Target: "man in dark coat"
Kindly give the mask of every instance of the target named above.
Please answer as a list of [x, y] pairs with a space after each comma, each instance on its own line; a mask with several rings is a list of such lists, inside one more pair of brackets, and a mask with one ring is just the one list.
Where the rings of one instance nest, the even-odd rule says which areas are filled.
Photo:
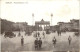
[[24, 39], [22, 35], [21, 40], [21, 44], [23, 47], [24, 43]]
[[43, 31], [43, 38], [45, 38], [45, 33]]
[[52, 41], [53, 41], [53, 42], [54, 48], [56, 43], [56, 38], [54, 37]]
[[35, 35], [36, 35], [37, 38], [37, 31]]
[[41, 49], [42, 43], [41, 37], [38, 42], [39, 49]]
[[59, 29], [57, 32], [57, 33], [59, 37]]
[[40, 34], [38, 31], [38, 36], [39, 38]]
[[39, 49], [38, 48], [38, 39], [37, 37], [34, 43], [35, 45], [35, 50]]
[[59, 32], [59, 33], [61, 37], [61, 29]]
[[21, 36], [21, 33], [19, 32], [18, 36]]
[[71, 36], [68, 37], [69, 45], [71, 44], [71, 40], [72, 40]]

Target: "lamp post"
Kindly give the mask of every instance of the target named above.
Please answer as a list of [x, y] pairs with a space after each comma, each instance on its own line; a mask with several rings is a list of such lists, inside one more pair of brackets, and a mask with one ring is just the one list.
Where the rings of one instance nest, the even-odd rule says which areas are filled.
[[34, 30], [33, 25], [34, 27], [34, 13], [32, 13], [32, 32]]
[[53, 14], [51, 12], [51, 26], [52, 24], [52, 20]]
[[33, 24], [31, 25], [34, 25], [34, 13], [32, 13], [32, 18], [33, 18], [32, 22]]

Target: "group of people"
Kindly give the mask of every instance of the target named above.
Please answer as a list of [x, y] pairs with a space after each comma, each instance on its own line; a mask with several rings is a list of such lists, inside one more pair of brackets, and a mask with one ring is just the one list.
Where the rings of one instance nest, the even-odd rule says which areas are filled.
[[[40, 37], [40, 33], [39, 32], [35, 34], [37, 35], [35, 36], [36, 38], [35, 42], [34, 40], [35, 48], [36, 50], [41, 49], [42, 43], [42, 41]], [[21, 37], [21, 44], [23, 47], [24, 43], [24, 39], [22, 35]], [[43, 35], [45, 38], [45, 33], [43, 31]]]
[[[34, 42], [35, 46], [35, 50], [40, 50], [42, 46], [42, 40], [41, 39], [40, 34], [41, 33], [37, 32], [33, 35], [35, 35], [36, 39]], [[42, 36], [43, 34], [43, 38], [45, 38], [45, 33], [43, 31]]]
[[[40, 33], [38, 32], [37, 31], [34, 35], [34, 37], [40, 37]], [[44, 39], [45, 37], [45, 32], [42, 33], [43, 37]]]
[[57, 30], [58, 37], [59, 35], [60, 37], [62, 32], [65, 33], [66, 33], [65, 29], [64, 31], [60, 30]]
[[36, 38], [36, 40], [34, 42], [35, 46], [35, 50], [37, 50], [41, 49], [42, 45], [42, 41], [41, 38]]
[[[40, 35], [39, 31], [37, 34], [36, 32], [36, 37], [34, 38], [36, 38], [34, 42], [34, 43], [35, 47], [34, 45], [35, 49], [36, 50], [40, 50], [42, 47], [42, 40], [40, 36]], [[57, 42], [57, 40], [55, 36], [54, 37], [52, 40], [54, 48]], [[22, 35], [21, 40], [21, 44], [23, 47], [24, 43], [24, 39]], [[68, 38], [69, 46], [71, 43], [71, 41], [72, 39], [70, 35]], [[43, 35], [45, 39], [45, 33], [43, 31]]]
[[61, 36], [61, 31], [59, 29], [57, 32], [58, 36]]

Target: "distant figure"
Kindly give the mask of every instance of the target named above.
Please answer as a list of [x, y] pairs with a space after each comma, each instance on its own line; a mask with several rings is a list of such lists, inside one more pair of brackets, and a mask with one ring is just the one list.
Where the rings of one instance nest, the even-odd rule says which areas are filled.
[[21, 36], [20, 31], [18, 35], [19, 36]]
[[61, 36], [61, 30], [58, 30], [57, 32], [58, 36]]
[[37, 38], [37, 31], [35, 35]]
[[43, 31], [43, 38], [45, 38], [45, 33]]
[[69, 45], [71, 44], [71, 40], [72, 40], [71, 36], [68, 37]]
[[59, 35], [59, 31], [57, 31], [58, 37]]
[[52, 41], [55, 48], [56, 42], [56, 38], [54, 37]]
[[39, 38], [40, 34], [38, 31], [38, 36]]
[[38, 48], [38, 39], [37, 37], [34, 43], [35, 45], [35, 50], [39, 49]]
[[21, 40], [21, 44], [23, 47], [24, 41], [24, 39], [22, 35]]
[[42, 42], [41, 37], [38, 42], [38, 47], [40, 50], [42, 46]]
[[59, 32], [59, 33], [61, 37], [61, 29]]

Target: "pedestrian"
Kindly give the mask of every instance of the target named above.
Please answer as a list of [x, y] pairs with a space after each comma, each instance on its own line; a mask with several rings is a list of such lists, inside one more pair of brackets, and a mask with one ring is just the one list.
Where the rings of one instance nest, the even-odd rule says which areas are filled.
[[45, 33], [43, 31], [43, 38], [45, 38]]
[[24, 39], [22, 35], [21, 40], [21, 44], [23, 47], [24, 43]]
[[40, 34], [38, 31], [38, 36], [39, 38]]
[[35, 35], [36, 35], [37, 38], [37, 31]]
[[18, 35], [19, 36], [21, 36], [20, 31]]
[[71, 40], [72, 40], [71, 36], [68, 37], [69, 45], [71, 44]]
[[61, 29], [59, 33], [60, 33], [60, 37], [61, 35]]
[[56, 42], [56, 38], [54, 37], [52, 41], [53, 41], [53, 44], [55, 48]]
[[58, 37], [59, 35], [59, 31], [57, 31]]
[[42, 46], [42, 42], [41, 37], [38, 42], [38, 47], [40, 50]]
[[37, 37], [34, 43], [35, 45], [35, 50], [38, 50], [38, 38]]

